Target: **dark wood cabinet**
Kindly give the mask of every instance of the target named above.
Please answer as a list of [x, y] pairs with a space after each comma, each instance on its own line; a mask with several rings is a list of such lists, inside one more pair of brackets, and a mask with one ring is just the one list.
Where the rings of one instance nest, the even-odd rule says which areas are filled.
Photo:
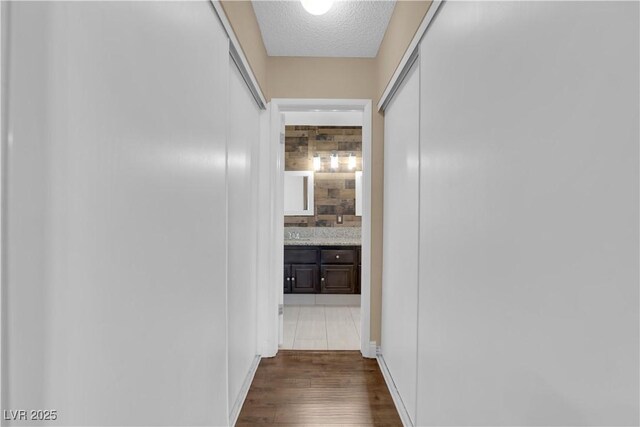
[[324, 264], [356, 264], [356, 254], [354, 249], [321, 249], [321, 262]]
[[322, 265], [321, 270], [321, 293], [328, 293], [333, 294], [344, 293], [351, 294], [355, 292], [355, 265]]
[[361, 247], [357, 247], [356, 251], [357, 253], [357, 261], [358, 265], [356, 269], [356, 293], [359, 294], [361, 293], [361, 270], [362, 272], [361, 263]]
[[291, 267], [291, 289], [293, 293], [316, 293], [318, 286], [318, 266], [315, 264], [293, 264]]
[[283, 277], [284, 283], [284, 293], [290, 293], [292, 292], [291, 281], [291, 265], [285, 264], [284, 267], [284, 273]]
[[285, 246], [284, 253], [284, 293], [291, 293], [360, 294], [360, 248], [351, 246]]

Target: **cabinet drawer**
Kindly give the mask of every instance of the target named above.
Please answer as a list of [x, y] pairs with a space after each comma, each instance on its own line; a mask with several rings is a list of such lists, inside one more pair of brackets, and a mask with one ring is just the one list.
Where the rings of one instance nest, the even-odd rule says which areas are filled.
[[348, 249], [322, 249], [321, 252], [321, 262], [329, 264], [354, 264], [355, 260], [355, 254], [354, 250]]
[[284, 249], [284, 263], [289, 264], [313, 264], [317, 263], [317, 249]]

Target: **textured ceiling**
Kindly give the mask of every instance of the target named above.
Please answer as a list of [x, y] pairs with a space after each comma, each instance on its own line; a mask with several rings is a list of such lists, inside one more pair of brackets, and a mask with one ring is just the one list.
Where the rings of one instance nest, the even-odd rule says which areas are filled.
[[299, 1], [273, 1], [253, 0], [253, 5], [268, 55], [273, 56], [360, 57], [375, 57], [385, 32], [395, 5], [394, 0], [379, 0], [375, 1], [353, 0], [335, 1], [332, 8], [325, 15], [317, 16], [309, 14]]

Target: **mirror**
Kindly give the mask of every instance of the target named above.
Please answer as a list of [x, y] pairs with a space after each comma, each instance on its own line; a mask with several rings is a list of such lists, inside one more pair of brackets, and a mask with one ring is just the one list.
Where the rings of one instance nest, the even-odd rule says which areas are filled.
[[363, 171], [356, 171], [355, 174], [355, 216], [362, 216], [362, 193], [363, 195], [362, 186], [362, 177]]
[[314, 216], [314, 175], [313, 171], [284, 171], [284, 216]]

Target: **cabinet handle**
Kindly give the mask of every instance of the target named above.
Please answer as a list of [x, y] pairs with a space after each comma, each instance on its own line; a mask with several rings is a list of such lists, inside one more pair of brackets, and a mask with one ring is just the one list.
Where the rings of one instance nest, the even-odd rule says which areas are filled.
[[291, 280], [294, 281], [295, 281], [295, 277], [292, 277]]
[[338, 255], [336, 255], [336, 259], [339, 259], [341, 257]]
[[321, 281], [325, 281], [325, 280], [324, 276], [322, 279], [321, 277]]
[[290, 281], [290, 278], [288, 277], [285, 279], [288, 281]]

